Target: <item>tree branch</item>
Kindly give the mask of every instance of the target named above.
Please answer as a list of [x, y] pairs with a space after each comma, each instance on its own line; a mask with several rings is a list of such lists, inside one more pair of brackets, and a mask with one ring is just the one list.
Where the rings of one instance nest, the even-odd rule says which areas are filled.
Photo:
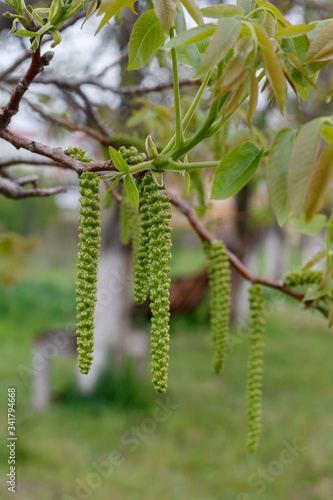
[[13, 145], [17, 149], [21, 149], [21, 148], [48, 158], [52, 160], [57, 163], [59, 163], [64, 167], [69, 168], [75, 171], [80, 175], [85, 171], [86, 164], [78, 161], [65, 154], [61, 149], [52, 148], [43, 144], [29, 139], [19, 135], [11, 131], [4, 129], [6, 130], [0, 130], [0, 137]]
[[[92, 78], [68, 81], [63, 78], [49, 75], [51, 76], [36, 78], [35, 82], [38, 83], [47, 85], [51, 84], [65, 90], [71, 90], [77, 92], [78, 88], [84, 85], [90, 85], [95, 86], [105, 91], [109, 91], [115, 94], [122, 95], [127, 95], [132, 97], [152, 92], [158, 92], [173, 88], [173, 82], [171, 81], [160, 83], [153, 86], [147, 87], [140, 85], [117, 87], [107, 85], [101, 82], [99, 78]], [[190, 86], [197, 86], [202, 83], [200, 79], [184, 79], [179, 82], [179, 87]], [[11, 76], [4, 79], [7, 83], [12, 83], [16, 81], [12, 76]]]
[[8, 198], [17, 199], [21, 199], [29, 197], [41, 197], [48, 196], [60, 193], [66, 191], [66, 187], [42, 188], [35, 188], [26, 190], [22, 188], [20, 184], [4, 178], [0, 178], [0, 193]]
[[24, 76], [22, 77], [14, 88], [11, 96], [7, 104], [0, 110], [0, 129], [5, 129], [9, 124], [13, 116], [18, 112], [20, 103], [25, 93], [36, 76], [43, 70], [46, 65], [48, 65], [53, 56], [53, 52], [46, 52], [42, 57], [41, 54], [40, 44], [35, 53], [32, 53], [31, 62], [29, 67]]
[[[246, 267], [238, 258], [234, 253], [227, 249], [227, 252], [230, 263], [244, 278], [253, 283], [257, 283], [272, 288], [279, 290], [284, 293], [291, 296], [297, 300], [302, 301], [305, 295], [289, 288], [285, 285], [283, 281], [271, 281], [255, 275], [249, 270]], [[178, 208], [187, 218], [194, 229], [202, 241], [206, 241], [211, 244], [215, 239], [213, 235], [207, 230], [196, 214], [191, 204], [173, 194], [168, 191], [168, 195], [172, 204]]]
[[[112, 171], [116, 170], [111, 160], [107, 161], [92, 163], [88, 164], [74, 159], [66, 154], [59, 148], [52, 148], [36, 141], [31, 141], [31, 140], [6, 129], [4, 130], [0, 130], [0, 138], [2, 138], [18, 149], [22, 148], [50, 159], [64, 167], [76, 171], [79, 176], [86, 171]], [[0, 165], [4, 166], [1, 162]], [[51, 166], [53, 164], [47, 164]]]

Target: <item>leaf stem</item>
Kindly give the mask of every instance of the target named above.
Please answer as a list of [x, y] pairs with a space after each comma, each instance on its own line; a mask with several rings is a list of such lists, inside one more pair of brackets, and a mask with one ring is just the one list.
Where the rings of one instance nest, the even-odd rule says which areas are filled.
[[219, 161], [203, 162], [195, 162], [183, 163], [170, 160], [169, 164], [169, 168], [164, 169], [166, 170], [177, 171], [181, 171], [191, 169], [196, 169], [213, 168], [217, 167], [220, 162]]
[[[210, 79], [212, 72], [209, 72], [204, 79], [201, 84], [196, 95], [195, 96], [191, 104], [182, 121], [183, 131], [185, 132], [198, 106]], [[175, 139], [175, 134], [169, 142], [162, 151], [161, 154], [165, 154], [169, 152], [174, 145]]]
[[[173, 75], [173, 79], [174, 95], [175, 103], [176, 125], [176, 147], [179, 148], [184, 141], [184, 136], [182, 124], [180, 102], [180, 94], [178, 72], [177, 55], [176, 48], [172, 48], [171, 51], [172, 59]], [[172, 27], [169, 32], [171, 40], [174, 36], [174, 30]]]

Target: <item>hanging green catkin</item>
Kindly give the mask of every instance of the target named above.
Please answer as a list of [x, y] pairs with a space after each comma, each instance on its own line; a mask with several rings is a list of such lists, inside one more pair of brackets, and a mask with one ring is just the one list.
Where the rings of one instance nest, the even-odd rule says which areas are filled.
[[262, 426], [261, 421], [263, 364], [265, 320], [264, 309], [264, 301], [261, 286], [256, 284], [249, 287], [249, 299], [250, 317], [249, 321], [250, 335], [250, 349], [248, 365], [247, 390], [248, 433], [247, 440], [247, 446], [250, 452], [254, 452], [258, 445]]
[[305, 269], [307, 270], [298, 270], [290, 272], [285, 278], [285, 282], [288, 287], [293, 287], [314, 284], [319, 284], [321, 281], [323, 276], [323, 272], [319, 270]]
[[164, 393], [167, 388], [168, 369], [169, 353], [169, 322], [170, 314], [169, 291], [171, 279], [167, 276], [170, 271], [168, 264], [171, 259], [171, 227], [170, 223], [171, 213], [171, 206], [169, 197], [160, 191], [153, 180], [154, 184], [145, 193], [147, 200], [149, 228], [148, 261], [151, 268], [149, 276], [150, 296], [151, 302], [150, 307], [152, 312], [151, 325], [151, 356], [152, 360], [151, 364], [153, 377], [152, 382], [157, 393]]
[[204, 246], [208, 258], [209, 274], [210, 300], [210, 308], [211, 326], [214, 350], [214, 369], [217, 374], [222, 370], [226, 354], [229, 330], [230, 316], [231, 284], [231, 277], [230, 266], [224, 243], [220, 240]]
[[135, 265], [134, 278], [134, 300], [140, 304], [146, 300], [149, 288], [149, 275], [151, 268], [149, 264], [149, 242], [150, 238], [149, 233], [150, 225], [150, 218], [148, 206], [149, 198], [149, 193], [154, 190], [156, 185], [152, 176], [150, 173], [146, 173], [144, 177], [136, 180], [137, 185], [139, 192], [141, 205], [140, 206], [140, 231], [138, 248]]
[[80, 199], [80, 216], [79, 236], [80, 240], [77, 266], [79, 270], [77, 274], [76, 290], [77, 298], [77, 326], [79, 362], [80, 373], [87, 374], [92, 363], [93, 355], [94, 314], [96, 298], [96, 287], [100, 240], [100, 210], [99, 177], [97, 173], [91, 172], [87, 172], [82, 174], [79, 179], [80, 193], [82, 196]]

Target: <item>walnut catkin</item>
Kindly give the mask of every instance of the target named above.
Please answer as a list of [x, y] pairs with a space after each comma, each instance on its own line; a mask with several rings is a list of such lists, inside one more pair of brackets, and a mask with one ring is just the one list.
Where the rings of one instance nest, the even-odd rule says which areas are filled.
[[231, 276], [230, 267], [225, 245], [222, 241], [216, 241], [204, 246], [208, 258], [209, 274], [210, 300], [210, 308], [211, 326], [214, 351], [214, 369], [217, 374], [222, 370], [224, 364], [226, 353], [229, 332], [230, 314], [231, 280]]
[[249, 287], [249, 299], [250, 317], [249, 321], [250, 335], [250, 349], [248, 365], [247, 390], [248, 433], [247, 440], [247, 446], [250, 452], [254, 452], [258, 445], [260, 437], [262, 425], [262, 390], [263, 368], [264, 340], [265, 323], [264, 302], [261, 286], [256, 284]]
[[100, 210], [99, 177], [97, 173], [87, 172], [82, 174], [79, 180], [80, 192], [82, 196], [80, 199], [80, 217], [79, 236], [80, 240], [77, 266], [79, 270], [77, 274], [76, 290], [77, 298], [77, 326], [79, 362], [79, 366], [81, 373], [88, 374], [93, 359], [94, 333], [94, 314], [96, 298], [96, 287], [100, 240]]

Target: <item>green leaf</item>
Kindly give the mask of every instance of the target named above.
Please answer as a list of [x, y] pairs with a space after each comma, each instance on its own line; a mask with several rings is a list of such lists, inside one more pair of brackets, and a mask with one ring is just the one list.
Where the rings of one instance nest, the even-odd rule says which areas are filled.
[[208, 18], [212, 18], [231, 17], [239, 15], [242, 16], [244, 15], [244, 11], [241, 7], [236, 5], [222, 4], [217, 4], [217, 5], [206, 7], [201, 9], [202, 15]]
[[256, 110], [258, 102], [259, 88], [258, 81], [254, 73], [251, 73], [250, 80], [250, 95], [248, 104], [248, 108], [247, 121], [250, 128], [251, 126], [251, 122]]
[[104, 2], [102, 2], [97, 13], [97, 16], [104, 14], [104, 16], [96, 32], [96, 34], [106, 25], [115, 14], [124, 8], [129, 6], [133, 4], [133, 0], [113, 0]]
[[172, 25], [174, 21], [179, 0], [152, 0], [156, 15], [160, 22], [165, 33], [167, 33]]
[[119, 182], [121, 178], [121, 176], [117, 176], [112, 182], [111, 184], [107, 189], [107, 191], [111, 191]]
[[312, 169], [316, 159], [320, 142], [321, 132], [325, 118], [319, 118], [309, 122], [301, 127], [294, 144], [291, 156], [290, 165], [288, 176], [288, 186], [290, 205], [294, 216], [297, 217], [302, 214], [306, 194]]
[[223, 60], [238, 38], [242, 24], [240, 20], [236, 18], [226, 18], [219, 23], [204, 55], [196, 77], [203, 77], [214, 68], [214, 66], [218, 64]]
[[121, 172], [126, 173], [129, 171], [129, 167], [125, 161], [120, 153], [112, 147], [110, 145], [109, 150], [110, 156], [113, 163], [117, 170]]
[[36, 32], [30, 31], [25, 29], [21, 29], [17, 31], [16, 30], [15, 35], [22, 37], [36, 37]]
[[332, 42], [333, 34], [333, 21], [327, 25], [311, 43], [307, 52], [306, 57], [306, 61], [312, 60], [321, 50]]
[[151, 9], [144, 13], [135, 23], [129, 40], [128, 53], [129, 61], [128, 70], [136, 70], [141, 68], [151, 57], [155, 52], [163, 43], [166, 37], [163, 31], [163, 29], [153, 9]]
[[248, 182], [259, 166], [263, 155], [263, 150], [259, 149], [253, 142], [243, 142], [231, 150], [221, 161], [215, 171], [213, 181], [211, 193], [211, 199], [220, 199], [218, 200], [229, 198], [241, 190]]
[[302, 270], [305, 270], [310, 269], [317, 264], [322, 260], [327, 257], [327, 251], [325, 250], [319, 250], [302, 268]]
[[328, 144], [321, 153], [313, 170], [310, 179], [309, 186], [306, 197], [306, 219], [311, 220], [315, 214], [317, 212], [323, 207], [333, 176], [333, 144]]
[[266, 1], [267, 0], [257, 0], [258, 7], [259, 6], [263, 6], [266, 8], [271, 10], [276, 16], [280, 24], [285, 27], [291, 25], [290, 22], [285, 19], [283, 15], [278, 9], [278, 8], [271, 3]]
[[322, 130], [322, 134], [323, 138], [329, 143], [332, 143], [333, 141], [333, 127], [328, 125], [324, 125]]
[[182, 3], [190, 15], [194, 20], [199, 25], [204, 23], [203, 17], [201, 12], [195, 1], [196, 0], [181, 0]]
[[198, 41], [203, 40], [211, 36], [215, 31], [217, 25], [211, 24], [204, 24], [206, 25], [201, 25], [195, 28], [183, 32], [172, 39], [163, 47], [166, 49], [175, 48], [197, 42]]
[[328, 294], [330, 294], [333, 290], [333, 280], [331, 279], [326, 283], [324, 287], [320, 288], [320, 285], [310, 288], [303, 299], [303, 302], [316, 300], [317, 299], [323, 297]]
[[297, 219], [291, 219], [291, 223], [294, 228], [299, 232], [306, 235], [311, 236], [316, 236], [327, 224], [327, 217], [322, 214], [317, 214], [311, 221], [307, 222], [304, 215]]
[[286, 84], [282, 68], [280, 61], [273, 48], [268, 35], [262, 26], [255, 24], [253, 24], [258, 40], [259, 45], [263, 56], [264, 66], [266, 74], [272, 88], [277, 101], [281, 110], [284, 111], [284, 104], [286, 96]]
[[82, 27], [85, 23], [92, 15], [97, 9], [98, 7], [98, 0], [92, 0], [89, 4], [87, 9], [84, 21], [82, 25]]
[[290, 26], [285, 27], [281, 29], [275, 34], [275, 38], [279, 39], [282, 38], [291, 38], [299, 36], [308, 32], [314, 29], [315, 25], [311, 25], [303, 24], [302, 25]]
[[135, 207], [138, 208], [139, 206], [139, 194], [136, 185], [133, 180], [130, 174], [126, 174], [124, 180], [124, 186], [127, 194], [130, 199]]
[[237, 0], [237, 6], [239, 6], [243, 11], [245, 15], [247, 15], [254, 9], [256, 2], [256, 0]]
[[270, 199], [272, 207], [279, 225], [283, 226], [287, 221], [289, 213], [288, 188], [287, 177], [291, 153], [296, 134], [295, 130], [287, 129], [282, 129], [276, 136], [271, 147], [268, 158], [267, 169], [267, 180]]
[[53, 39], [53, 43], [51, 44], [51, 48], [53, 48], [59, 44], [61, 43], [62, 39], [60, 32], [56, 29], [54, 28], [52, 28], [48, 30], [51, 35], [52, 35]]
[[319, 62], [328, 61], [332, 59], [333, 57], [333, 44], [330, 44], [317, 53], [309, 62]]
[[186, 169], [184, 174], [185, 178], [185, 185], [187, 194], [191, 193], [190, 192], [190, 175], [188, 171]]
[[310, 77], [298, 59], [294, 54], [286, 52], [285, 54], [289, 59], [293, 66], [296, 68], [312, 87], [317, 88], [319, 87], [315, 84], [315, 83]]

